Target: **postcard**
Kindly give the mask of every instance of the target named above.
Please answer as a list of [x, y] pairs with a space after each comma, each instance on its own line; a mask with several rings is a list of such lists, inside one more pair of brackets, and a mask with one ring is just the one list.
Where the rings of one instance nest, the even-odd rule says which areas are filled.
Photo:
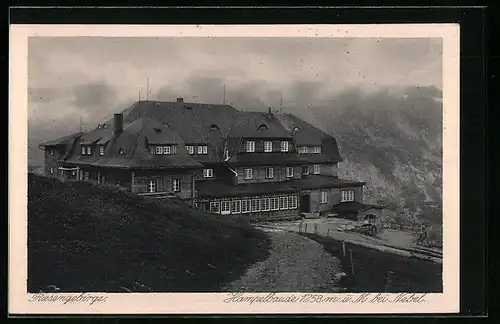
[[455, 24], [360, 25], [10, 25], [9, 178], [9, 312], [13, 314], [349, 314], [454, 313], [459, 311], [459, 26]]

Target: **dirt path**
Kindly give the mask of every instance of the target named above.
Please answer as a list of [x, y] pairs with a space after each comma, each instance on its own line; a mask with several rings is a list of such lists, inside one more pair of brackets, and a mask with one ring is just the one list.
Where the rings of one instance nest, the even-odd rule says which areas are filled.
[[336, 292], [341, 290], [336, 284], [335, 274], [342, 271], [340, 260], [334, 257], [323, 249], [322, 245], [303, 236], [287, 232], [267, 232], [271, 239], [271, 248], [270, 255], [266, 260], [257, 263], [250, 267], [242, 277], [228, 285], [224, 290], [229, 291], [252, 292]]

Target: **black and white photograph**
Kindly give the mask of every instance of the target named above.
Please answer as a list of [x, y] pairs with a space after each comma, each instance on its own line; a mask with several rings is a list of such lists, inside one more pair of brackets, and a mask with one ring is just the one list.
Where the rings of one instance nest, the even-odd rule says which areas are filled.
[[[26, 38], [26, 170], [26, 291], [34, 301], [70, 294], [74, 296], [145, 296], [149, 294], [176, 293], [218, 293], [217, 304], [242, 301], [247, 296], [297, 298], [302, 303], [327, 304], [336, 300], [363, 301], [391, 296], [393, 302], [417, 304], [429, 296], [444, 294], [444, 265], [444, 229], [459, 218], [444, 209], [444, 168], [455, 156], [445, 160], [444, 37], [439, 35], [393, 37], [377, 36], [373, 29], [370, 36], [315, 37], [302, 35], [282, 37], [220, 35], [212, 36], [133, 36], [49, 36], [32, 35]], [[452, 105], [447, 115], [459, 113]]]

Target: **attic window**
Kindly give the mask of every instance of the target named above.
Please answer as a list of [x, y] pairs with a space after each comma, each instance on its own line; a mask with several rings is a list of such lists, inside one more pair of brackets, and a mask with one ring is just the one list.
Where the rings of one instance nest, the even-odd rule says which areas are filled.
[[269, 127], [265, 124], [260, 124], [262, 125], [259, 125], [258, 129], [261, 130], [267, 130], [268, 128]]
[[154, 128], [154, 130], [156, 133], [160, 133], [163, 131], [159, 128]]
[[295, 135], [298, 131], [299, 133], [299, 129], [300, 130], [298, 126], [294, 126], [291, 132], [292, 135]]
[[102, 124], [102, 128], [107, 128], [107, 124]]
[[210, 126], [210, 130], [219, 130], [219, 126], [215, 124], [211, 124]]
[[120, 155], [124, 155], [124, 150], [121, 148], [120, 147], [118, 154]]
[[97, 127], [99, 130], [101, 127], [101, 125], [99, 123]]

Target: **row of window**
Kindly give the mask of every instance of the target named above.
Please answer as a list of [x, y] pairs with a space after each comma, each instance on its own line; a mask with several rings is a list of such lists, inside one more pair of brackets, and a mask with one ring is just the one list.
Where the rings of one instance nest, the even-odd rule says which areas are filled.
[[[208, 146], [206, 145], [200, 145], [196, 146], [196, 153], [200, 155], [204, 155], [208, 154]], [[186, 149], [189, 154], [191, 155], [195, 154], [195, 146], [191, 145], [186, 145]]]
[[176, 147], [176, 145], [171, 145], [155, 146], [151, 145], [153, 146], [150, 146], [150, 154], [155, 155], [153, 154], [160, 155], [164, 155], [175, 154], [177, 150]]
[[301, 154], [305, 154], [310, 153], [317, 154], [321, 153], [321, 146], [301, 146], [299, 147], [298, 148], [298, 152]]
[[[246, 146], [245, 144], [246, 152], [255, 152], [255, 141], [246, 141]], [[264, 152], [273, 152], [273, 142], [271, 141], [264, 141]], [[289, 150], [289, 142], [287, 141], [281, 141], [280, 146], [280, 151], [283, 152], [288, 152]]]
[[[172, 188], [171, 188], [173, 192], [180, 192], [181, 190], [181, 181], [178, 179], [173, 179], [172, 182]], [[159, 189], [157, 186], [157, 182], [154, 180], [150, 180], [148, 184], [148, 192], [151, 193], [155, 193]]]
[[210, 202], [210, 211], [214, 213], [227, 214], [233, 214], [257, 212], [274, 211], [278, 210], [297, 209], [298, 207], [298, 201], [297, 196], [284, 196], [280, 197], [266, 198], [235, 200], [227, 200]]
[[[84, 155], [92, 155], [93, 153], [92, 146], [88, 145], [81, 145], [81, 154]], [[104, 155], [105, 147], [104, 145], [99, 145], [98, 147], [99, 151], [99, 155]]]

